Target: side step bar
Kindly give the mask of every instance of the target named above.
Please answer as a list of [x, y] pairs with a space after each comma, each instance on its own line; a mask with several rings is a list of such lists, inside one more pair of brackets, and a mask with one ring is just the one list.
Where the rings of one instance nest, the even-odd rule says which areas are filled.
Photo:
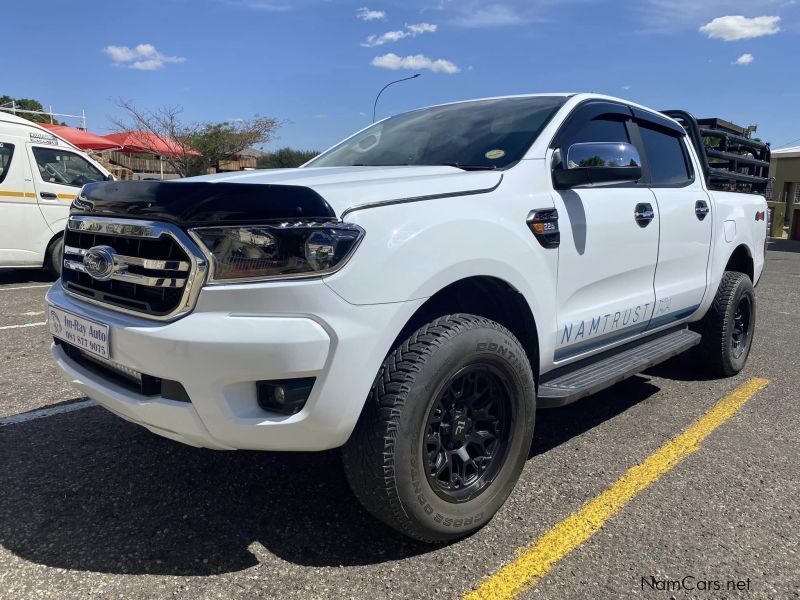
[[681, 353], [698, 344], [701, 339], [701, 335], [685, 328], [646, 339], [629, 347], [624, 347], [610, 351], [610, 355], [591, 358], [544, 375], [538, 389], [538, 407], [556, 407], [565, 405], [606, 388]]

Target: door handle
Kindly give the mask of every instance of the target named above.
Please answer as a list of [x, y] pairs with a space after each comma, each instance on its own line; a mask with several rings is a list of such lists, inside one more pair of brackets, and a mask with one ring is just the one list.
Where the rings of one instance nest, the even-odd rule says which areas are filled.
[[695, 213], [698, 219], [702, 221], [710, 213], [710, 209], [706, 202], [702, 200], [698, 200], [695, 204]]
[[637, 223], [640, 227], [646, 227], [654, 218], [655, 214], [651, 204], [647, 203], [640, 203], [635, 206], [634, 216]]
[[57, 196], [55, 193], [47, 192], [40, 192], [40, 198], [47, 200], [57, 200]]

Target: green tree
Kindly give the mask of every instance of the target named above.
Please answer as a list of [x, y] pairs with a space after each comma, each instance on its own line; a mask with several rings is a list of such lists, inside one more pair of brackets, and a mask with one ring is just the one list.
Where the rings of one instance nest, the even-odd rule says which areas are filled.
[[[0, 98], [0, 106], [10, 108], [12, 101], [18, 110], [35, 111], [44, 111], [44, 108], [40, 102], [36, 100], [27, 98], [13, 98], [7, 95], [2, 95]], [[17, 115], [33, 122], [40, 123], [51, 123], [50, 117], [46, 115], [31, 114], [18, 111]], [[66, 124], [53, 119], [53, 124]]]
[[287, 168], [295, 168], [307, 162], [318, 155], [319, 151], [303, 150], [297, 150], [285, 147], [269, 153], [262, 156], [257, 159], [257, 168], [262, 169]]
[[194, 174], [203, 173], [209, 168], [218, 168], [222, 162], [233, 160], [243, 151], [253, 146], [266, 143], [270, 140], [273, 133], [280, 125], [275, 118], [255, 117], [250, 119], [219, 123], [210, 123], [203, 125], [195, 131], [183, 138], [183, 142], [201, 154], [191, 160], [191, 168]]
[[253, 146], [268, 143], [280, 125], [278, 119], [256, 116], [252, 118], [220, 123], [193, 123], [182, 120], [182, 108], [178, 106], [171, 107], [167, 106], [152, 110], [140, 110], [130, 102], [120, 99], [116, 104], [126, 112], [126, 118], [113, 121], [119, 132], [141, 131], [151, 135], [145, 136], [143, 147], [158, 156], [158, 141], [162, 140], [174, 146], [175, 152], [163, 155], [164, 162], [171, 166], [176, 173], [183, 177], [205, 174], [209, 168], [218, 168], [221, 162], [234, 160], [239, 153]]

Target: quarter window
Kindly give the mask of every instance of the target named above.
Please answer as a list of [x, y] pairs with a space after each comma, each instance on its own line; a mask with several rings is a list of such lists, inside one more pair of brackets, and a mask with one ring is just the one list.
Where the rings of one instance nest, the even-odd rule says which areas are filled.
[[33, 147], [33, 152], [41, 178], [46, 182], [79, 187], [89, 183], [105, 180], [105, 176], [97, 168], [84, 158], [72, 152], [54, 148]]
[[692, 175], [682, 138], [678, 136], [669, 134], [660, 129], [653, 128], [647, 124], [640, 124], [640, 131], [649, 167], [652, 186], [668, 186], [685, 185], [692, 181]]
[[0, 183], [2, 183], [8, 174], [14, 150], [14, 145], [0, 142]]

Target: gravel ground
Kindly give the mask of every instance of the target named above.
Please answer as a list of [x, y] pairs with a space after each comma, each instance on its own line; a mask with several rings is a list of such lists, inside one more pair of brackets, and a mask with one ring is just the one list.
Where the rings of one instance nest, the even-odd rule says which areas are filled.
[[[767, 270], [757, 289], [758, 318], [756, 339], [746, 371], [728, 380], [708, 380], [681, 361], [673, 361], [563, 409], [539, 411], [535, 444], [518, 486], [496, 518], [474, 536], [445, 547], [433, 548], [411, 542], [373, 520], [356, 502], [347, 488], [337, 451], [315, 454], [216, 452], [190, 448], [160, 438], [94, 407], [0, 428], [0, 598], [456, 598], [515, 556], [515, 552], [584, 504], [752, 376], [768, 378], [771, 384], [707, 439], [700, 450], [638, 496], [589, 541], [559, 563], [524, 598], [800, 598], [800, 412], [798, 406], [800, 352], [800, 243], [771, 243]], [[0, 329], [0, 417], [79, 400], [50, 363], [46, 326]], [[0, 272], [0, 327], [43, 321], [43, 287], [44, 279], [35, 272]], [[749, 580], [749, 590], [730, 593], [696, 591], [685, 594], [642, 588], [642, 577], [660, 580]]]

